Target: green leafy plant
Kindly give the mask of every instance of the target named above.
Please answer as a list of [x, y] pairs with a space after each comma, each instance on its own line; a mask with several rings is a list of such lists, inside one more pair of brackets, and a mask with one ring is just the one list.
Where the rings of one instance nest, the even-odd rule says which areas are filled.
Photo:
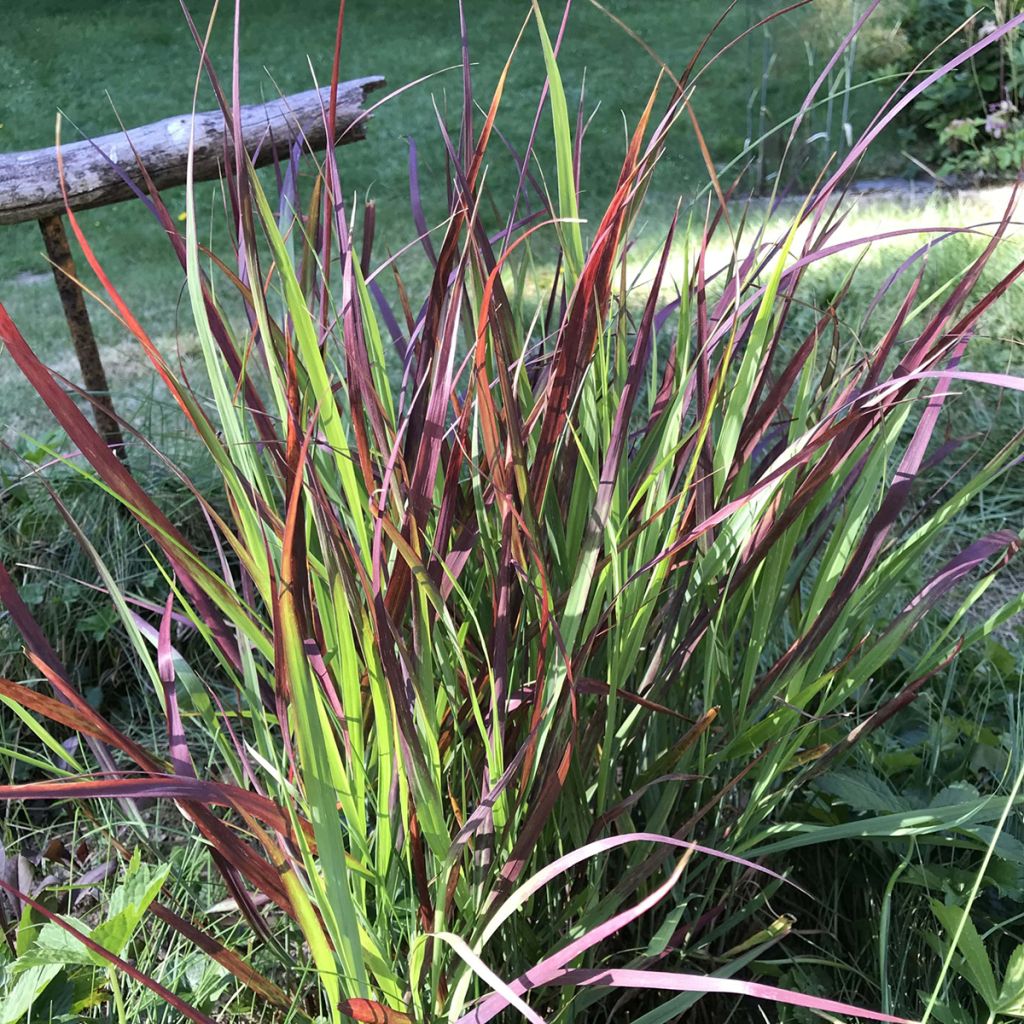
[[[73, 1014], [111, 999], [115, 1002], [118, 1024], [128, 1024], [118, 971], [111, 965], [111, 956], [121, 958], [142, 923], [148, 909], [167, 879], [169, 866], [153, 868], [143, 864], [137, 852], [127, 863], [123, 879], [110, 895], [105, 919], [93, 927], [67, 916], [57, 920], [41, 921], [30, 905], [26, 905], [16, 932], [13, 957], [2, 966], [5, 998], [0, 1014], [1, 1024], [17, 1024], [30, 1012], [33, 1019], [52, 1019], [59, 1013]], [[109, 984], [109, 995], [105, 997], [100, 987], [103, 978]]]
[[[1024, 162], [1024, 128], [1019, 113], [1024, 93], [1024, 38], [1016, 28], [1002, 36], [997, 45], [979, 52], [971, 61], [943, 78], [936, 88], [916, 102], [909, 117], [925, 147], [924, 158], [934, 163], [939, 174], [956, 181], [986, 181], [1015, 176]], [[1021, 12], [1019, 0], [990, 0], [964, 3], [960, 0], [915, 0], [908, 4], [902, 20], [905, 38], [912, 42], [908, 54], [899, 64], [906, 70], [930, 66], [950, 52], [950, 38], [955, 38], [966, 23], [970, 38], [984, 39]]]
[[[934, 441], [953, 386], [1024, 391], [1020, 377], [970, 368], [971, 340], [985, 315], [1024, 273], [1018, 261], [984, 289], [978, 281], [1007, 234], [1011, 210], [948, 288], [922, 293], [924, 249], [893, 270], [877, 300], [898, 289], [898, 310], [863, 350], [836, 343], [850, 277], [801, 330], [801, 285], [811, 266], [880, 238], [838, 238], [844, 182], [877, 135], [923, 91], [1014, 29], [1014, 22], [972, 45], [888, 107], [780, 231], [744, 231], [715, 171], [702, 204], [665, 222], [652, 261], [633, 245], [647, 187], [667, 146], [688, 120], [706, 61], [665, 75], [628, 138], [617, 185], [596, 211], [581, 190], [586, 112], [571, 113], [557, 58], [564, 41], [533, 4], [523, 31], [536, 32], [547, 70], [534, 124], [551, 133], [555, 165], [535, 174], [528, 148], [512, 195], [494, 196], [484, 182], [507, 74], [478, 109], [463, 19], [463, 103], [457, 125], [438, 124], [449, 167], [447, 220], [430, 238], [414, 168], [409, 189], [429, 282], [416, 302], [394, 256], [373, 262], [374, 207], [350, 207], [333, 146], [326, 155], [302, 196], [292, 172], [275, 199], [248, 163], [237, 136], [239, 95], [218, 89], [234, 149], [227, 191], [237, 245], [222, 259], [200, 244], [191, 187], [184, 230], [152, 187], [146, 199], [180, 259], [206, 374], [201, 391], [167, 361], [109, 279], [74, 214], [67, 215], [85, 256], [221, 480], [226, 510], [167, 460], [210, 526], [209, 559], [108, 448], [0, 306], [0, 338], [79, 453], [62, 461], [114, 497], [149, 536], [167, 596], [157, 612], [137, 609], [55, 489], [52, 500], [93, 562], [163, 719], [160, 744], [141, 743], [82, 698], [3, 565], [0, 598], [22, 633], [35, 678], [0, 681], [0, 693], [39, 729], [72, 729], [87, 742], [95, 772], [0, 787], [0, 799], [174, 801], [245, 926], [240, 934], [198, 914], [168, 882], [149, 908], [165, 927], [231, 972], [243, 1006], [302, 1019], [484, 1023], [511, 1007], [532, 1021], [605, 1015], [656, 1024], [735, 996], [882, 1021], [906, 1018], [764, 981], [765, 954], [789, 938], [800, 879], [785, 878], [790, 851], [897, 835], [925, 844], [958, 840], [1017, 805], [1015, 794], [827, 824], [793, 814], [799, 795], [924, 693], [931, 679], [1021, 609], [1019, 594], [970, 624], [963, 619], [1021, 545], [1008, 526], [950, 545], [951, 528], [1020, 458], [1020, 435], [932, 495], [917, 488], [930, 460], [953, 457]], [[198, 1022], [209, 1015], [96, 943], [89, 948]], [[176, 626], [194, 629], [209, 657], [201, 666], [177, 643]], [[944, 622], [916, 649], [907, 642], [941, 607]], [[160, 844], [136, 814], [131, 834], [149, 849]], [[50, 923], [94, 941], [53, 910]], [[226, 291], [246, 315], [231, 318]]]

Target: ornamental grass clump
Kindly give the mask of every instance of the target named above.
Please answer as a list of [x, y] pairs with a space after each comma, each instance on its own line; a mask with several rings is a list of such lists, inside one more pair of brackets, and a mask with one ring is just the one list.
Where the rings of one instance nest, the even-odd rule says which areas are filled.
[[[960, 276], [928, 294], [921, 287], [931, 243], [894, 267], [869, 309], [896, 308], [871, 347], [852, 345], [842, 305], [856, 268], [828, 306], [807, 318], [800, 294], [805, 275], [833, 254], [858, 252], [886, 236], [838, 239], [844, 186], [870, 143], [928, 85], [999, 38], [994, 32], [934, 73], [909, 81], [783, 226], [735, 204], [709, 158], [709, 192], [658, 227], [660, 247], [648, 263], [633, 244], [647, 186], [667, 145], [704, 145], [690, 102], [712, 50], [662, 77], [626, 141], [621, 170], [599, 216], [580, 217], [585, 115], [570, 112], [553, 42], [536, 3], [523, 28], [542, 48], [547, 75], [514, 193], [489, 192], [485, 176], [507, 71], [478, 110], [463, 22], [464, 102], [457, 132], [439, 125], [449, 170], [447, 220], [427, 233], [415, 178], [410, 193], [428, 268], [422, 295], [399, 270], [404, 258], [374, 254], [374, 208], [349, 201], [333, 147], [321, 160], [298, 149], [275, 197], [237, 144], [238, 76], [220, 96], [228, 129], [224, 194], [235, 246], [218, 256], [200, 244], [192, 185], [183, 228], [152, 188], [143, 197], [180, 258], [201, 353], [202, 381], [170, 364], [122, 299], [73, 214], [67, 218], [116, 315], [133, 335], [224, 485], [216, 501], [167, 460], [210, 527], [206, 560], [100, 437], [0, 307], [0, 338], [75, 446], [67, 461], [115, 498], [146, 533], [167, 589], [162, 613], [138, 609], [82, 534], [165, 722], [163, 743], [146, 747], [84, 701], [2, 567], [0, 598], [23, 633], [34, 678], [0, 681], [0, 694], [56, 745], [69, 728], [88, 743], [89, 772], [0, 788], [3, 800], [120, 801], [132, 832], [111, 838], [122, 857], [160, 858], [159, 838], [147, 830], [147, 801], [173, 801], [237, 915], [228, 927], [165, 874], [148, 910], [162, 923], [151, 940], [190, 944], [232, 975], [231, 1013], [278, 1019], [483, 1023], [510, 1009], [528, 1018], [674, 1020], [703, 998], [745, 997], [882, 1021], [895, 1015], [755, 981], [759, 957], [786, 949], [791, 907], [814, 905], [787, 863], [787, 850], [889, 831], [983, 846], [971, 826], [999, 819], [1007, 801], [968, 799], [896, 821], [867, 820], [858, 833], [791, 818], [792, 798], [925, 691], [931, 676], [1021, 607], [1015, 598], [978, 621], [962, 617], [1019, 547], [1019, 534], [1002, 528], [951, 550], [949, 529], [1020, 457], [1020, 435], [981, 466], [963, 460], [937, 429], [956, 388], [1024, 389], [1018, 377], [967, 369], [977, 323], [1024, 271], [1019, 262], [985, 291], [977, 282], [1011, 226], [1009, 212]], [[184, 973], [145, 974], [78, 922], [1, 883], [113, 967], [194, 1021], [223, 1011], [195, 1005]], [[942, 460], [967, 467], [936, 498], [914, 484]], [[906, 644], [921, 620], [939, 614], [948, 624], [921, 647]], [[551, 134], [553, 167], [535, 167], [540, 134]], [[947, 551], [922, 585], [909, 585], [935, 550]]]

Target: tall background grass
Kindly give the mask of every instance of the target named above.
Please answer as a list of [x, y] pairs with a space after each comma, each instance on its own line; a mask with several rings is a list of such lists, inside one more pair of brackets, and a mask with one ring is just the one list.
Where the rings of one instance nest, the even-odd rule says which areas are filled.
[[[110, 277], [84, 223], [68, 218], [121, 326], [150, 364], [170, 428], [133, 440], [130, 473], [108, 450], [8, 312], [0, 311], [5, 350], [63, 431], [31, 453], [40, 468], [5, 493], [30, 539], [33, 515], [60, 514], [109, 610], [102, 638], [44, 637], [28, 559], [0, 571], [0, 597], [26, 645], [1, 683], [10, 766], [4, 982], [15, 1021], [26, 1011], [147, 1017], [485, 1021], [504, 1011], [538, 1019], [716, 1020], [769, 999], [782, 1020], [818, 1012], [879, 1018], [994, 1019], [1019, 1005], [1019, 660], [1010, 632], [1023, 602], [1014, 579], [1021, 381], [1003, 336], [1023, 265], [1013, 239], [1013, 203], [968, 231], [939, 222], [886, 232], [845, 217], [844, 185], [894, 115], [894, 100], [796, 204], [735, 204], [724, 193], [743, 191], [707, 158], [708, 188], [668, 209], [653, 182], [677, 180], [671, 154], [699, 147], [714, 41], [685, 69], [670, 63], [646, 104], [631, 108], [612, 177], [559, 63], [573, 46], [534, 6], [496, 83], [475, 81], [472, 11], [461, 23], [459, 90], [437, 127], [447, 206], [440, 217], [412, 180], [412, 221], [441, 225], [419, 241], [421, 269], [409, 272], [373, 244], [376, 209], [355, 198], [333, 149], [278, 195], [238, 156], [210, 253], [194, 189], [185, 190], [184, 217], [153, 194], [154, 235], [171, 241], [197, 343], [187, 372], [160, 347]], [[514, 90], [523, 172], [491, 174], [507, 98]], [[102, 534], [75, 502], [83, 482], [112, 499]], [[138, 693], [146, 725], [130, 725], [109, 679]], [[970, 45], [978, 53], [1015, 29], [1010, 22]], [[98, 903], [77, 903], [77, 887], [101, 884]], [[545, 69], [523, 90], [520, 60]], [[899, 103], [928, 83], [908, 80]]]

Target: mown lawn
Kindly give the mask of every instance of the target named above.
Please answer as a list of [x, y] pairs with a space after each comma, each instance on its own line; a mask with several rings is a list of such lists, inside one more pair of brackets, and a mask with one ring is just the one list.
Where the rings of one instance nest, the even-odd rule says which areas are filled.
[[[42, 0], [9, 8], [0, 40], [0, 149], [11, 151], [52, 145], [56, 110], [67, 116], [64, 140], [115, 129], [116, 113], [129, 127], [188, 110], [191, 106], [198, 52], [175, 0]], [[348, 0], [343, 54], [343, 78], [382, 73], [393, 88], [433, 75], [385, 104], [376, 116], [367, 141], [344, 151], [344, 185], [349, 194], [375, 198], [378, 209], [378, 253], [399, 248], [414, 234], [409, 210], [407, 138], [417, 142], [425, 205], [432, 224], [441, 220], [444, 153], [437, 125], [437, 112], [455, 126], [461, 87], [458, 10], [455, 0]], [[624, 133], [639, 112], [659, 71], [653, 58], [589, 0], [575, 0], [562, 53], [562, 70], [571, 107], [585, 91], [583, 107], [592, 120], [586, 135], [583, 193], [603, 201], [621, 160]], [[694, 101], [713, 157], [724, 166], [759, 132], [762, 74], [768, 61], [766, 125], [783, 120], [799, 107], [810, 73], [799, 17], [791, 16], [767, 35], [759, 29], [731, 50], [706, 76]], [[337, 0], [245, 0], [241, 6], [242, 101], [255, 102], [329, 81]], [[179, 336], [180, 272], [158, 228], [140, 205], [124, 204], [91, 212], [82, 219], [96, 250], [134, 309], [169, 349], [192, 343], [187, 329]], [[5, 227], [0, 252], [0, 298], [43, 356], [74, 378], [76, 369], [35, 224]], [[676, 70], [683, 66], [725, 5], [703, 0], [611, 0], [606, 6]], [[478, 105], [484, 105], [529, 8], [528, 0], [471, 0], [466, 7]], [[524, 145], [544, 78], [540, 48], [531, 25], [516, 55], [497, 126], [514, 146]], [[708, 178], [691, 130], [679, 132], [655, 179], [648, 210], [670, 210], [680, 192], [690, 197]], [[149, 375], [116, 322], [97, 307], [94, 322], [107, 354], [113, 387], [144, 399]], [[715, 39], [723, 43], [779, 5], [773, 0], [743, 0], [726, 20]], [[33, 420], [31, 398], [0, 353], [0, 375], [19, 426]], [[232, 4], [222, 3], [212, 38], [212, 57], [229, 81]], [[498, 196], [512, 188], [514, 165], [494, 154], [488, 180]], [[892, 145], [878, 149], [868, 173], [903, 169]], [[871, 88], [858, 92], [852, 109], [859, 124], [881, 95]], [[212, 220], [220, 199], [214, 185], [201, 190]], [[198, 25], [205, 25], [212, 3], [190, 3]], [[543, 4], [553, 31], [557, 27], [561, 4]], [[824, 129], [824, 110], [814, 112], [808, 128]], [[170, 208], [184, 210], [181, 190], [168, 196]], [[200, 108], [214, 106], [208, 86], [200, 91]], [[545, 120], [538, 150], [546, 156], [548, 133]], [[414, 274], [418, 248], [402, 265]], [[830, 140], [818, 139], [816, 159]]]

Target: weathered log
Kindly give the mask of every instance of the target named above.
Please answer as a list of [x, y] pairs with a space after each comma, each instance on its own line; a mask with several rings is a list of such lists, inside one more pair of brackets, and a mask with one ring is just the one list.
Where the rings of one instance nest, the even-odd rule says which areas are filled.
[[[181, 115], [117, 133], [60, 146], [69, 203], [74, 211], [117, 203], [135, 195], [120, 174], [125, 174], [139, 187], [145, 188], [136, 161], [136, 152], [158, 189], [185, 184], [188, 145], [193, 115]], [[330, 87], [288, 96], [263, 104], [241, 107], [242, 144], [258, 166], [287, 156], [294, 142], [301, 139], [310, 150], [323, 149], [326, 143], [325, 115], [330, 103]], [[56, 148], [0, 154], [0, 225], [43, 219], [66, 210], [59, 182]], [[232, 141], [225, 137], [225, 118], [220, 110], [195, 114], [194, 181], [218, 178]], [[367, 93], [384, 86], [384, 78], [373, 76], [339, 84], [334, 135], [339, 145], [363, 138], [366, 118], [362, 105]]]

